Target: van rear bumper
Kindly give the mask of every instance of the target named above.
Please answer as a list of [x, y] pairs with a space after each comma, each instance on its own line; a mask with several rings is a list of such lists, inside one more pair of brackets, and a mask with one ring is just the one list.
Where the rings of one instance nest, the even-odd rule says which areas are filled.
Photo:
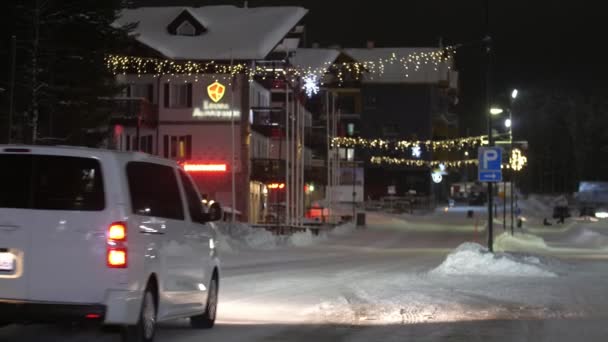
[[106, 306], [99, 304], [76, 304], [54, 303], [8, 300], [0, 299], [0, 322], [18, 323], [23, 322], [48, 323], [66, 321], [94, 321], [102, 322], [106, 314]]

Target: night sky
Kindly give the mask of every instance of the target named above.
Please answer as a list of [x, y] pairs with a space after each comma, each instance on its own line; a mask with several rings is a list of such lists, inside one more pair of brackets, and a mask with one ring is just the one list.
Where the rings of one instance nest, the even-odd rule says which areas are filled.
[[[513, 86], [523, 90], [536, 86], [594, 87], [604, 85], [608, 76], [603, 45], [607, 43], [604, 20], [606, 11], [599, 1], [575, 1], [521, 0], [499, 1], [493, 0], [490, 6], [490, 31], [494, 41], [493, 87], [496, 98], [504, 97]], [[317, 42], [324, 46], [335, 44], [352, 47], [364, 47], [368, 40], [374, 40], [377, 47], [406, 46], [437, 46], [441, 36], [445, 44], [476, 42], [485, 34], [484, 0], [409, 0], [341, 1], [331, 0], [249, 0], [249, 6], [275, 5], [301, 5], [311, 10], [306, 18], [308, 45]], [[483, 81], [485, 73], [484, 61], [480, 47], [471, 46], [460, 50], [458, 56], [458, 68], [461, 73], [461, 101], [460, 110], [463, 121], [475, 131], [482, 128], [480, 117], [483, 111]], [[200, 5], [233, 3], [241, 6], [244, 1], [198, 0], [139, 0], [135, 4], [158, 5]]]

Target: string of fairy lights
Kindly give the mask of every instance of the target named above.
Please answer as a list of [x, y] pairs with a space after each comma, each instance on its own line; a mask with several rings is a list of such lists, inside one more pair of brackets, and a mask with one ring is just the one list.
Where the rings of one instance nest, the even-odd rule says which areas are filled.
[[[400, 158], [385, 156], [373, 156], [369, 159], [372, 164], [381, 165], [403, 166], [412, 167], [439, 168], [458, 168], [470, 166], [478, 166], [478, 159], [448, 160], [424, 160], [416, 159]], [[527, 164], [527, 159], [519, 149], [515, 149], [514, 148], [508, 161], [502, 165], [502, 169], [512, 170], [519, 173]]]
[[430, 151], [444, 150], [451, 151], [467, 149], [488, 145], [488, 135], [476, 136], [442, 140], [402, 140], [394, 141], [383, 139], [369, 139], [357, 137], [337, 137], [332, 139], [332, 146], [337, 147], [350, 148], [354, 147], [381, 150], [389, 150], [405, 152], [409, 151], [413, 148], [423, 148]]
[[245, 63], [234, 63], [228, 64], [215, 61], [200, 62], [196, 61], [181, 61], [159, 58], [118, 55], [109, 54], [105, 58], [106, 67], [115, 75], [123, 74], [150, 75], [155, 77], [164, 76], [178, 77], [187, 75], [197, 77], [201, 74], [212, 74], [220, 78], [230, 79], [239, 74], [247, 75], [250, 81], [257, 77], [264, 79], [269, 78], [287, 79], [294, 81], [305, 77], [315, 76], [322, 82], [323, 76], [328, 73], [336, 74], [339, 82], [343, 83], [347, 74], [358, 80], [364, 72], [372, 78], [376, 75], [383, 75], [388, 65], [396, 65], [400, 67], [402, 75], [407, 78], [412, 73], [419, 72], [423, 67], [432, 66], [437, 72], [442, 64], [447, 63], [449, 69], [456, 51], [453, 46], [431, 51], [416, 51], [403, 56], [392, 52], [388, 57], [365, 61], [337, 63], [328, 62], [318, 67], [300, 67], [296, 66], [282, 67], [273, 67], [257, 64], [253, 66]]
[[[168, 76], [179, 80], [180, 77], [194, 77], [194, 81], [206, 74], [212, 74], [215, 79], [231, 81], [236, 75], [246, 75], [251, 82], [256, 78], [264, 79], [282, 79], [294, 82], [301, 80], [306, 84], [304, 88], [309, 96], [318, 92], [318, 84], [323, 84], [324, 75], [330, 73], [336, 75], [338, 82], [343, 84], [347, 75], [359, 81], [364, 73], [372, 79], [385, 73], [387, 66], [399, 66], [402, 74], [406, 78], [425, 67], [432, 66], [436, 72], [442, 64], [447, 63], [448, 70], [456, 52], [455, 46], [428, 52], [420, 51], [404, 55], [393, 53], [387, 57], [374, 60], [346, 63], [338, 63], [328, 62], [318, 68], [297, 66], [279, 67], [258, 64], [232, 63], [228, 64], [214, 61], [199, 62], [195, 61], [178, 61], [169, 59], [118, 55], [107, 55], [105, 59], [106, 67], [115, 75], [137, 74], [137, 76], [148, 75], [155, 77]], [[332, 147], [353, 148], [409, 153], [419, 159], [423, 148], [428, 151], [464, 151], [468, 157], [468, 150], [489, 144], [487, 135], [441, 140], [403, 140], [369, 139], [357, 137], [337, 137], [332, 139]], [[370, 163], [380, 165], [394, 165], [414, 167], [443, 168], [452, 168], [478, 165], [478, 159], [448, 160], [428, 160], [401, 158], [385, 155], [371, 156]], [[503, 168], [521, 171], [527, 163], [527, 159], [518, 149], [514, 149], [508, 163], [503, 164]]]

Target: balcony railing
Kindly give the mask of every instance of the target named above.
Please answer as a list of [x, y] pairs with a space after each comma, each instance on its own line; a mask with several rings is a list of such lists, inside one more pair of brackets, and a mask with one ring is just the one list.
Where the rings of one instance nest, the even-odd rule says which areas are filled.
[[136, 126], [157, 127], [159, 119], [158, 106], [143, 98], [117, 98], [115, 99], [110, 99], [111, 113], [111, 122], [114, 124], [121, 124], [127, 126]]

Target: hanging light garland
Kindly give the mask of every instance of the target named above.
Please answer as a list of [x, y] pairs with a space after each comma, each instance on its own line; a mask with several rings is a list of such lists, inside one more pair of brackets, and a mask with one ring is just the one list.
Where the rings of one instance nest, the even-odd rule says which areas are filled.
[[415, 140], [410, 140], [392, 141], [380, 139], [371, 139], [347, 137], [339, 137], [333, 138], [332, 143], [333, 147], [344, 147], [346, 148], [355, 147], [371, 149], [377, 149], [392, 150], [406, 152], [418, 151], [418, 148], [423, 148], [430, 151], [443, 150], [457, 150], [468, 149], [486, 145], [488, 144], [487, 135], [434, 141], [430, 140], [425, 141]]
[[439, 160], [431, 161], [419, 160], [415, 159], [397, 158], [385, 156], [374, 156], [369, 160], [373, 164], [379, 165], [381, 164], [401, 166], [421, 167], [438, 168], [441, 164], [449, 168], [466, 166], [471, 165], [477, 165], [478, 161], [475, 159], [460, 160], [448, 161], [443, 161]]
[[[382, 165], [405, 166], [414, 167], [439, 168], [443, 166], [449, 168], [457, 168], [469, 166], [478, 166], [478, 159], [450, 160], [434, 160], [430, 161], [414, 159], [400, 158], [385, 156], [372, 156], [370, 160], [371, 164]], [[518, 172], [522, 170], [527, 163], [527, 158], [522, 154], [520, 150], [515, 149], [508, 163], [504, 163], [500, 168], [511, 170]]]
[[383, 74], [387, 65], [399, 65], [404, 77], [408, 78], [410, 73], [419, 71], [425, 66], [433, 66], [436, 72], [441, 64], [452, 61], [455, 50], [454, 46], [441, 49], [427, 52], [414, 52], [404, 56], [398, 56], [395, 52], [386, 58], [359, 62], [345, 63], [337, 63], [327, 62], [322, 66], [314, 68], [310, 67], [297, 67], [279, 68], [257, 65], [253, 67], [245, 63], [229, 64], [224, 64], [213, 61], [206, 62], [188, 61], [179, 61], [168, 59], [132, 56], [116, 55], [110, 54], [105, 57], [106, 66], [114, 75], [123, 74], [135, 74], [139, 75], [150, 74], [156, 77], [163, 76], [179, 77], [183, 75], [194, 76], [198, 74], [214, 74], [225, 75], [224, 78], [231, 78], [238, 74], [246, 74], [252, 81], [254, 77], [269, 78], [285, 78], [294, 81], [299, 78], [314, 76], [321, 80], [326, 73], [331, 72], [337, 76], [339, 82], [343, 84], [345, 74], [353, 75], [358, 80], [364, 71], [372, 77]]

